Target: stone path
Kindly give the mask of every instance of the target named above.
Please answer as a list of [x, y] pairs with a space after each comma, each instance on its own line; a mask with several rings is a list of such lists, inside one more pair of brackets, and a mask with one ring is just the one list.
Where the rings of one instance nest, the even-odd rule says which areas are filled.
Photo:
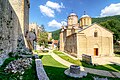
[[[118, 72], [114, 72], [110, 71], [100, 70], [89, 68], [84, 67], [80, 66], [81, 67], [81, 71], [84, 71], [90, 73], [99, 75], [103, 76], [114, 77], [120, 78], [120, 73]], [[51, 55], [55, 60], [64, 65], [68, 67], [70, 67], [70, 65], [74, 65], [74, 64], [67, 61], [61, 58], [57, 55], [51, 51], [48, 53], [51, 54]]]

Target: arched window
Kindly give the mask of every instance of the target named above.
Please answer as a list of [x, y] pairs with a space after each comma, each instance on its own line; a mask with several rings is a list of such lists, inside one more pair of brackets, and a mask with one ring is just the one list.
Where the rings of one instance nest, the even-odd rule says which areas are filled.
[[94, 32], [94, 37], [98, 37], [98, 33], [96, 32]]

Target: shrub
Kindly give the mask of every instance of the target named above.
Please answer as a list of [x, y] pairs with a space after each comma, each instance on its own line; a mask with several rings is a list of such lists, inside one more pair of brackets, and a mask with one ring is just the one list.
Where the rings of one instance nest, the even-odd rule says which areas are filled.
[[13, 57], [13, 54], [15, 53], [11, 52], [7, 55], [9, 55], [9, 57]]

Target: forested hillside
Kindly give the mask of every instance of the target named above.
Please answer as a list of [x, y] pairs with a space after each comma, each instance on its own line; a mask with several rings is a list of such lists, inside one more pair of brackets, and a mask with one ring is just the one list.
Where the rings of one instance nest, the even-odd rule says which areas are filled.
[[[114, 42], [117, 42], [115, 41], [120, 40], [120, 15], [118, 15], [114, 16], [105, 17], [97, 18], [92, 18], [92, 23], [96, 22], [100, 24], [102, 26], [108, 29], [113, 32], [114, 32]], [[59, 38], [60, 29], [52, 32], [54, 34], [52, 36], [54, 37], [52, 38], [58, 40]]]
[[59, 40], [59, 36], [61, 29], [59, 29], [57, 30], [52, 32], [52, 38], [56, 40]]

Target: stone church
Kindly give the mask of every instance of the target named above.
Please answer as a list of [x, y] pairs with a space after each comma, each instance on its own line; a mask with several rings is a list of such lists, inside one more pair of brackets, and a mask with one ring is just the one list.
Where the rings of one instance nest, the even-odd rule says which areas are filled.
[[71, 13], [68, 17], [67, 22], [67, 26], [62, 26], [62, 29], [60, 33], [60, 50], [66, 52], [71, 55], [76, 57], [79, 58], [83, 55], [81, 54], [86, 54], [92, 56], [112, 56], [113, 54], [113, 32], [112, 32], [107, 29], [96, 23], [93, 23], [92, 25], [92, 21], [91, 17], [85, 14], [81, 17], [79, 23], [78, 21], [78, 17], [75, 13]]

